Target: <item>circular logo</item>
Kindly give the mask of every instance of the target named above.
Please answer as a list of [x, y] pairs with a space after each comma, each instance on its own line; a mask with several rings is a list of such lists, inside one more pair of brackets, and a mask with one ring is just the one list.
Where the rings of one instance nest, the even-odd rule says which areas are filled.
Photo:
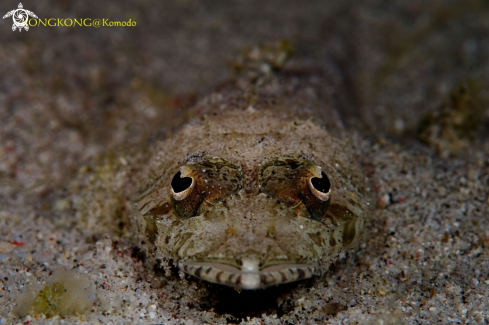
[[28, 20], [29, 18], [27, 13], [26, 10], [22, 9], [17, 9], [13, 16], [13, 21], [16, 26], [20, 29], [24, 27], [28, 24]]

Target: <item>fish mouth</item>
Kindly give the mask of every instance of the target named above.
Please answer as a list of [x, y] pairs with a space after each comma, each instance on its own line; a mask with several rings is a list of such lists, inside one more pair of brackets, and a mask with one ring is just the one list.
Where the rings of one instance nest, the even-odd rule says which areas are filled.
[[249, 290], [264, 289], [276, 285], [297, 281], [311, 277], [314, 274], [317, 267], [315, 264], [299, 264], [289, 263], [273, 265], [260, 269], [256, 267], [251, 263], [244, 261], [242, 267], [240, 268], [228, 264], [217, 262], [180, 261], [180, 268], [186, 273], [206, 281], [226, 285], [240, 289]]

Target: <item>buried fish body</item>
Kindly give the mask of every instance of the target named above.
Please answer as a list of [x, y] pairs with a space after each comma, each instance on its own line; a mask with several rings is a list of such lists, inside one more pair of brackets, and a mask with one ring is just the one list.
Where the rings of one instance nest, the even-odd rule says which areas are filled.
[[[210, 282], [223, 284], [241, 289], [258, 289], [295, 281], [324, 273], [339, 256], [355, 243], [370, 212], [370, 190], [357, 158], [347, 142], [332, 135], [314, 121], [295, 109], [311, 92], [297, 92], [283, 100], [260, 100], [260, 93], [253, 101], [253, 106], [236, 91], [221, 90], [197, 104], [197, 109], [205, 108], [203, 117], [197, 118], [183, 126], [170, 137], [157, 145], [146, 166], [132, 216], [137, 226], [139, 241], [149, 257], [164, 266], [174, 262], [184, 272]], [[325, 104], [314, 100], [319, 107]]]

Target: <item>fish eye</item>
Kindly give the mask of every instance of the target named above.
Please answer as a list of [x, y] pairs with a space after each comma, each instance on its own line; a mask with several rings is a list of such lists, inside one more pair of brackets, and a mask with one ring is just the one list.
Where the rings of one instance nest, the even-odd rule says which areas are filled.
[[178, 171], [173, 178], [171, 184], [172, 195], [175, 199], [179, 201], [182, 200], [190, 195], [194, 186], [194, 182], [193, 178], [189, 177], [181, 177], [181, 173], [182, 172]]
[[312, 193], [319, 199], [322, 201], [326, 201], [329, 199], [331, 188], [331, 184], [329, 179], [325, 173], [321, 171], [321, 178], [315, 177], [310, 178], [308, 183]]
[[331, 182], [325, 172], [321, 171], [321, 166], [306, 158], [299, 155], [294, 156], [286, 156], [278, 157], [262, 163], [263, 166], [259, 176], [260, 187], [261, 191], [271, 197], [276, 199], [294, 209], [306, 209], [310, 218], [319, 221], [323, 220], [330, 206], [331, 196], [333, 191]]
[[[181, 218], [186, 219], [195, 215], [203, 199], [202, 193], [194, 190], [196, 186], [196, 180], [194, 179], [196, 175], [191, 175], [194, 177], [187, 176], [182, 178], [182, 174], [179, 170], [174, 176], [171, 182], [171, 199], [172, 205], [175, 211]], [[189, 171], [184, 168], [184, 174], [188, 175]]]
[[172, 177], [170, 190], [172, 207], [178, 216], [184, 219], [190, 218], [198, 215], [200, 210], [205, 208], [206, 206], [213, 205], [236, 193], [240, 189], [242, 176], [239, 166], [223, 158], [215, 156], [200, 157], [181, 167], [179, 171]]

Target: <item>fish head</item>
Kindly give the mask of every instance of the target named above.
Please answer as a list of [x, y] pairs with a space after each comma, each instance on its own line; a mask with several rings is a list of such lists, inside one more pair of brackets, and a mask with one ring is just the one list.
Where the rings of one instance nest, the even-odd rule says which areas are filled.
[[[254, 112], [249, 123], [255, 127], [247, 128], [242, 119], [233, 114], [191, 125], [169, 139], [161, 148], [166, 148], [150, 165], [147, 187], [138, 202], [140, 231], [154, 247], [151, 253], [160, 256], [162, 260], [177, 260], [180, 268], [187, 273], [208, 281], [245, 289], [258, 289], [307, 278], [320, 271], [328, 261], [332, 261], [358, 238], [366, 213], [365, 185], [355, 162], [349, 157], [324, 155], [330, 149], [333, 153], [341, 149], [342, 143], [311, 122], [294, 123], [287, 119]], [[191, 134], [196, 137], [190, 144], [187, 137]], [[338, 158], [346, 170], [339, 169]], [[234, 126], [230, 131], [223, 125]], [[177, 163], [171, 162], [176, 158], [180, 158]], [[265, 132], [272, 126], [273, 132]], [[349, 172], [349, 178], [343, 174]]]

